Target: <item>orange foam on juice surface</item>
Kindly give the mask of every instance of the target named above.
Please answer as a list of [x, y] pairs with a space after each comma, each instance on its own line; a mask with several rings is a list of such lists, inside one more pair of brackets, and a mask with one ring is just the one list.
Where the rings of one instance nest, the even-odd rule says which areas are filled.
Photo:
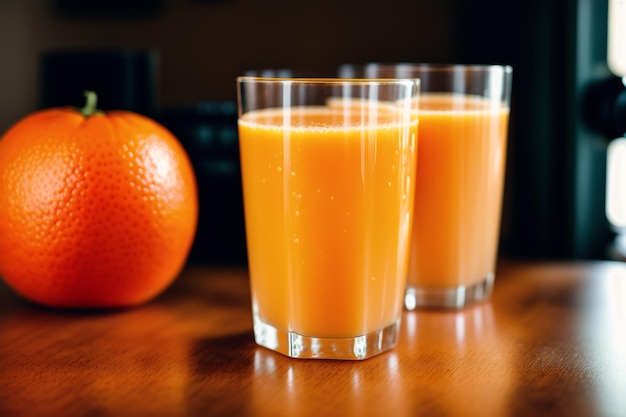
[[[393, 112], [367, 112], [366, 116], [350, 109], [296, 108], [284, 120], [281, 111], [261, 110], [247, 113], [240, 119], [239, 130], [249, 264], [253, 299], [263, 321], [283, 331], [291, 331], [305, 336], [335, 338], [359, 336], [392, 324], [399, 318], [407, 272], [414, 183], [417, 121], [413, 122], [409, 132], [396, 121]], [[370, 127], [359, 127], [363, 119], [373, 122]]]
[[453, 287], [476, 284], [494, 271], [498, 244], [501, 205], [506, 156], [506, 139], [509, 110], [498, 103], [492, 103], [483, 98], [432, 93], [421, 95], [419, 115], [419, 138], [412, 250], [408, 284], [423, 287]]

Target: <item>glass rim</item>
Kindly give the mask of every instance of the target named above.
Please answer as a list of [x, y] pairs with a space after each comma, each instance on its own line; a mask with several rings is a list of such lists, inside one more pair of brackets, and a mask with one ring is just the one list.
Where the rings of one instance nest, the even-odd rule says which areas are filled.
[[420, 79], [411, 77], [396, 78], [388, 77], [375, 78], [357, 77], [349, 77], [345, 78], [339, 77], [272, 77], [245, 75], [237, 77], [237, 82], [240, 83], [252, 82], [262, 84], [286, 84], [331, 85], [335, 84], [340, 85], [346, 84], [355, 85], [404, 85], [413, 84], [420, 85]]
[[351, 67], [358, 68], [362, 68], [375, 67], [389, 69], [394, 68], [436, 71], [440, 72], [453, 71], [478, 72], [488, 72], [496, 70], [500, 70], [507, 74], [511, 74], [513, 71], [513, 67], [508, 64], [468, 64], [436, 63], [402, 62], [365, 62], [367, 63], [355, 64], [344, 64], [339, 67], [347, 68]]

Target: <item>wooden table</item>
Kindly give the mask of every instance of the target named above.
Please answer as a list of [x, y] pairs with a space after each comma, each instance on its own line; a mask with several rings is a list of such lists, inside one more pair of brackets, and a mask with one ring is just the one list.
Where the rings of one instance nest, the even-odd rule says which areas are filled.
[[626, 264], [613, 262], [500, 262], [493, 299], [458, 312], [425, 311], [405, 313], [399, 345], [393, 351], [359, 362], [290, 359], [256, 346], [253, 340], [247, 271], [232, 267], [189, 266], [169, 290], [150, 304], [129, 310], [104, 313], [71, 313], [37, 308], [22, 301], [4, 286], [0, 286], [0, 416], [305, 416], [586, 416], [626, 416]]

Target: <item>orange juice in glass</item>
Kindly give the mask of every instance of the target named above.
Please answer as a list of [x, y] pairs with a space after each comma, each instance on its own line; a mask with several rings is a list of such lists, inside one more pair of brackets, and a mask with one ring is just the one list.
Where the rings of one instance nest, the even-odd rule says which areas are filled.
[[419, 307], [458, 308], [489, 297], [492, 292], [498, 249], [502, 199], [505, 170], [512, 69], [507, 66], [424, 65], [404, 63], [400, 64], [368, 64], [363, 67], [343, 66], [342, 75], [353, 75], [356, 71], [367, 77], [419, 78], [421, 83], [419, 114], [419, 139], [416, 182], [415, 211], [410, 266], [404, 305], [409, 311]]
[[255, 339], [258, 344], [292, 357], [309, 358], [364, 359], [391, 348], [396, 344], [408, 268], [413, 210], [417, 131], [417, 118], [412, 110], [419, 88], [416, 80], [358, 80], [239, 77], [239, 137]]

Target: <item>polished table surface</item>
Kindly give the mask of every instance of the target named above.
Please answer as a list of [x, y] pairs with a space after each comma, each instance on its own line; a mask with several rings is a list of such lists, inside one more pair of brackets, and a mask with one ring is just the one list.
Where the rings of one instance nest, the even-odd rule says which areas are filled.
[[57, 311], [31, 306], [0, 284], [0, 416], [470, 416], [626, 416], [626, 264], [606, 261], [570, 262], [536, 262], [500, 260], [492, 299], [460, 311], [424, 311], [404, 313], [399, 345], [393, 350], [362, 362], [291, 359], [254, 345], [248, 281], [246, 269], [231, 267], [189, 266], [164, 294], [146, 306], [120, 311], [94, 313]]

